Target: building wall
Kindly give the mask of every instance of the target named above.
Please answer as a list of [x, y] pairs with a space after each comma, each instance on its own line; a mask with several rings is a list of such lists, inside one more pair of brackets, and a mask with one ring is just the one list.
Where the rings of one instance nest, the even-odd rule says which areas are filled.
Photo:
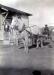
[[4, 18], [0, 13], [0, 40], [3, 40], [4, 38], [3, 34], [4, 32], [4, 26], [2, 24], [4, 20]]

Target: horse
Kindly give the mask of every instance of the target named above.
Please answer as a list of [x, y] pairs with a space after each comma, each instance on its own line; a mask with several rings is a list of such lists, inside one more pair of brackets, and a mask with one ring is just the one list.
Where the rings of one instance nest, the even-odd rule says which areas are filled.
[[14, 41], [16, 41], [18, 46], [19, 46], [18, 42], [20, 38], [24, 46], [24, 50], [27, 54], [29, 52], [28, 47], [28, 33], [25, 28], [25, 25], [20, 17], [19, 19], [18, 16], [14, 16], [13, 15], [12, 20], [10, 27], [11, 26], [10, 28], [12, 33], [14, 33], [15, 30], [16, 35], [15, 33], [16, 37], [15, 36], [16, 40]]
[[42, 30], [39, 26], [35, 25], [30, 27], [26, 30], [29, 32], [30, 36], [29, 37], [32, 41], [32, 45], [35, 44], [37, 49], [38, 47], [39, 49], [39, 44], [42, 48], [43, 46], [43, 39]]
[[[24, 45], [24, 50], [27, 52], [29, 52], [28, 47], [29, 38], [28, 35], [30, 32], [32, 35], [31, 37], [33, 41], [34, 37], [34, 35], [37, 42], [37, 47], [39, 47], [40, 42], [42, 47], [42, 37], [41, 30], [38, 26], [34, 27], [34, 25], [32, 28], [30, 27], [26, 28], [25, 26], [27, 26], [23, 23], [22, 18], [18, 18], [18, 16], [13, 16], [11, 26], [10, 24], [11, 28], [11, 32], [14, 32], [15, 31], [17, 35], [17, 36], [16, 42], [18, 40], [19, 41], [19, 39], [21, 39]], [[30, 30], [31, 28], [31, 31], [28, 31]], [[27, 29], [29, 28], [29, 30]], [[17, 34], [17, 33], [18, 33], [19, 34]], [[41, 36], [41, 37], [40, 38], [40, 36]], [[17, 42], [17, 43], [18, 43], [18, 42]]]

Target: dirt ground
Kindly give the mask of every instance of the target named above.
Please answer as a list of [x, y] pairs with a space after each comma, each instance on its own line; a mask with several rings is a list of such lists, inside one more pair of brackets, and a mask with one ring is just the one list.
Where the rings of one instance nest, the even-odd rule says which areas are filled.
[[38, 48], [38, 49], [34, 47], [35, 48], [31, 48], [30, 47], [29, 52], [28, 54], [25, 53], [23, 47], [22, 49], [18, 49], [18, 47], [14, 45], [15, 46], [2, 46], [0, 43], [0, 67], [11, 67], [20, 68], [18, 69], [22, 68], [26, 68], [37, 69], [37, 70], [42, 69], [42, 70], [47, 69], [53, 69], [54, 71], [54, 42], [50, 43], [52, 44], [52, 48], [47, 47], [49, 46], [45, 46], [42, 48]]

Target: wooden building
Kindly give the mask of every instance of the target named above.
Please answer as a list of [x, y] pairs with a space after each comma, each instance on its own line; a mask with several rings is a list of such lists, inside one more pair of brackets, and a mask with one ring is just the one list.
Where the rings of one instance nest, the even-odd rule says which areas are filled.
[[[12, 21], [12, 16], [16, 15], [22, 18], [22, 19], [26, 26], [27, 28], [29, 25], [29, 16], [31, 16], [31, 14], [18, 10], [10, 7], [5, 6], [0, 4], [0, 40], [5, 41], [6, 39], [6, 42], [9, 38], [7, 37], [9, 37], [9, 33], [8, 32], [4, 33], [5, 31], [4, 30], [4, 26], [6, 23], [7, 22], [10, 26]], [[5, 37], [5, 35], [6, 35], [6, 36]]]

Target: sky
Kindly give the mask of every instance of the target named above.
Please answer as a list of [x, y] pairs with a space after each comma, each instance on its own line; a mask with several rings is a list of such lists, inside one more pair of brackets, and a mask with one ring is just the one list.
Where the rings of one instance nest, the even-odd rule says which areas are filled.
[[54, 25], [54, 0], [0, 0], [0, 3], [4, 5], [12, 7], [26, 12], [29, 13], [31, 13], [33, 15], [29, 17], [29, 24], [32, 25], [44, 26], [45, 24], [52, 25], [50, 26]]

